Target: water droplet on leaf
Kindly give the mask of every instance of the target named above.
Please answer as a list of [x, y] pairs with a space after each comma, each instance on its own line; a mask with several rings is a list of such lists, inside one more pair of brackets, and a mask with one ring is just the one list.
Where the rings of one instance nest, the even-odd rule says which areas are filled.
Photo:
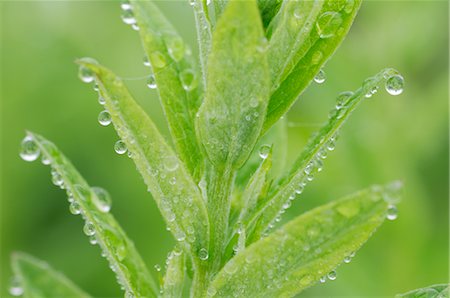
[[90, 83], [94, 81], [94, 74], [92, 70], [86, 67], [82, 66], [80, 66], [78, 75], [79, 75], [80, 80], [85, 83]]
[[336, 12], [324, 12], [319, 18], [316, 24], [317, 31], [319, 35], [319, 37], [323, 39], [326, 38], [330, 38], [334, 36], [337, 30], [338, 30], [342, 23], [342, 17], [340, 13]]
[[319, 84], [320, 84], [324, 83], [326, 79], [326, 75], [324, 71], [322, 69], [320, 70], [319, 71], [314, 78], [314, 81]]
[[398, 210], [396, 206], [394, 205], [390, 205], [387, 210], [386, 217], [389, 220], [395, 220], [398, 216]]
[[259, 150], [259, 155], [262, 159], [266, 159], [268, 156], [271, 150], [271, 146], [267, 145], [262, 145]]
[[395, 75], [391, 77], [386, 81], [385, 86], [386, 91], [391, 95], [395, 95], [393, 96], [399, 95], [403, 92], [404, 84], [404, 80], [402, 76], [400, 75]]
[[96, 233], [94, 225], [91, 223], [88, 222], [84, 225], [83, 230], [84, 234], [88, 236], [92, 236]]
[[34, 140], [31, 136], [26, 136], [21, 143], [21, 147], [20, 156], [23, 160], [31, 162], [31, 161], [35, 161], [39, 156], [40, 154], [40, 150], [38, 146]]
[[104, 189], [100, 187], [93, 187], [90, 189], [94, 192], [95, 196], [93, 196], [93, 201], [96, 206], [101, 212], [105, 213], [109, 212], [111, 208], [112, 202], [111, 198], [108, 192]]
[[121, 155], [126, 153], [127, 152], [127, 148], [125, 142], [121, 141], [123, 140], [119, 140], [115, 143], [114, 148], [114, 149], [117, 154], [121, 154]]
[[101, 111], [98, 116], [98, 122], [103, 126], [108, 126], [112, 121], [110, 113], [108, 111], [104, 110], [105, 111]]
[[193, 71], [189, 69], [185, 69], [187, 70], [183, 70], [180, 74], [180, 80], [182, 84], [184, 90], [189, 91], [190, 91], [196, 88], [197, 86], [197, 80], [194, 71]]
[[202, 247], [199, 251], [198, 256], [200, 260], [207, 260], [209, 256], [208, 253], [207, 249], [203, 248]]

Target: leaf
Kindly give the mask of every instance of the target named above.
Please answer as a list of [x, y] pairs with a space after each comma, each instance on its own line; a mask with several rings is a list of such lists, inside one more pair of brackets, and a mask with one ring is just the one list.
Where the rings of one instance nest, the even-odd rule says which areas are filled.
[[[323, 4], [321, 11], [317, 19], [310, 21], [315, 28], [311, 28], [307, 36], [300, 34], [302, 39], [297, 42], [290, 41], [289, 44], [295, 43], [295, 55], [291, 55], [282, 72], [282, 76], [277, 80], [273, 81], [273, 88], [267, 110], [267, 114], [263, 128], [262, 133], [268, 130], [281, 117], [288, 111], [302, 91], [307, 87], [314, 77], [325, 63], [332, 55], [341, 43], [347, 34], [351, 26], [361, 4], [361, 0], [342, 1], [326, 0]], [[274, 31], [269, 44], [269, 66], [277, 65], [281, 62], [284, 62], [283, 57], [290, 53], [284, 51], [280, 51], [281, 57], [276, 56], [278, 49], [290, 38], [286, 31], [289, 30], [282, 26], [285, 23], [279, 20], [280, 27]], [[283, 16], [294, 20], [294, 11], [291, 10], [286, 12]], [[285, 1], [286, 5], [286, 9], [291, 7], [298, 1]], [[318, 27], [324, 28], [320, 31], [325, 38], [320, 38], [318, 31]], [[272, 70], [272, 77], [279, 75]], [[278, 31], [281, 37], [276, 39]], [[308, 3], [313, 1], [301, 1]]]
[[[289, 173], [280, 181], [279, 186], [272, 193], [269, 199], [260, 206], [259, 210], [255, 212], [252, 220], [255, 224], [259, 218], [259, 227], [256, 231], [263, 231], [273, 224], [274, 220], [287, 205], [286, 204], [302, 192], [304, 187], [314, 178], [314, 175], [321, 171], [323, 166], [323, 161], [327, 156], [329, 151], [334, 150], [338, 132], [342, 126], [365, 97], [377, 91], [379, 86], [398, 73], [395, 69], [385, 69], [373, 77], [366, 80], [361, 88], [354, 92], [345, 92], [340, 94], [338, 98], [338, 104], [340, 108], [332, 110], [329, 120], [324, 125], [309, 141], [299, 157], [293, 165]], [[259, 217], [262, 213], [261, 219]]]
[[284, 1], [278, 0], [258, 0], [258, 7], [260, 11], [262, 21], [265, 28], [267, 28], [274, 17], [278, 12], [283, 2]]
[[12, 268], [15, 275], [14, 281], [19, 283], [14, 285], [14, 286], [18, 293], [23, 291], [23, 296], [26, 298], [71, 297], [87, 298], [91, 296], [80, 289], [71, 281], [67, 277], [51, 268], [48, 264], [24, 253], [17, 252], [12, 254]]
[[427, 287], [414, 290], [403, 294], [399, 294], [394, 297], [399, 298], [446, 298], [450, 297], [450, 289], [448, 284], [437, 284], [439, 285], [435, 285]]
[[319, 281], [319, 279], [336, 268], [343, 260], [361, 247], [385, 219], [389, 204], [383, 200], [384, 188], [376, 187], [357, 192], [351, 196], [314, 209], [296, 218], [283, 226], [275, 232], [253, 244], [230, 260], [217, 275], [211, 286], [217, 297], [291, 297]]
[[207, 82], [205, 99], [200, 109], [196, 125], [200, 138], [213, 165], [218, 168], [226, 168], [237, 169], [242, 166], [253, 149], [259, 135], [266, 111], [266, 106], [268, 98], [268, 73], [266, 55], [262, 49], [264, 36], [261, 22], [255, 1], [231, 1], [217, 24], [213, 37], [212, 49], [208, 61]]
[[194, 119], [201, 102], [199, 86], [200, 77], [190, 50], [178, 33], [153, 2], [131, 0], [133, 11], [140, 29], [140, 35], [145, 51], [153, 70], [153, 75], [156, 81], [157, 89], [177, 152], [185, 163], [188, 170], [194, 177], [199, 178], [201, 174], [202, 158], [194, 127]]
[[196, 23], [197, 36], [200, 54], [200, 59], [202, 75], [202, 80], [203, 86], [206, 86], [206, 70], [207, 60], [210, 50], [211, 46], [212, 32], [212, 26], [209, 13], [208, 5], [206, 0], [194, 0], [193, 5], [194, 14]]
[[99, 198], [96, 192], [88, 184], [65, 156], [59, 150], [54, 144], [39, 135], [32, 133], [27, 133], [37, 145], [45, 158], [49, 163], [52, 168], [52, 174], [54, 181], [61, 181], [56, 183], [65, 188], [68, 194], [71, 207], [71, 212], [75, 214], [81, 214], [85, 221], [84, 232], [94, 240], [100, 247], [114, 271], [118, 281], [124, 288], [127, 293], [142, 297], [155, 297], [158, 292], [156, 284], [149, 272], [131, 240], [127, 237], [125, 233], [112, 215], [104, 210], [98, 207]]
[[203, 248], [208, 247], [209, 224], [205, 204], [197, 187], [188, 172], [186, 168], [163, 138], [150, 118], [133, 99], [122, 80], [106, 68], [91, 60], [86, 58], [78, 61], [79, 64], [93, 72], [101, 94], [105, 99], [105, 107], [110, 114], [116, 130], [130, 152], [132, 158], [149, 189], [174, 237], [184, 245], [188, 247], [194, 258], [198, 261], [197, 254]]
[[166, 273], [164, 279], [164, 284], [162, 296], [163, 297], [171, 298], [182, 297], [183, 293], [183, 289], [186, 269], [185, 266], [185, 256], [179, 247], [177, 248], [169, 254]]

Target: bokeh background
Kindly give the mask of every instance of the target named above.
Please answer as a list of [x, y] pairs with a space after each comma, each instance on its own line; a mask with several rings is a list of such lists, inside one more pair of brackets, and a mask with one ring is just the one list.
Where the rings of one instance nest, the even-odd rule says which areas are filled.
[[[101, 109], [92, 88], [78, 81], [74, 58], [86, 56], [94, 57], [124, 77], [138, 100], [165, 133], [167, 132], [155, 91], [145, 88], [146, 70], [142, 64], [143, 53], [137, 33], [121, 22], [118, 1], [12, 1], [1, 3], [1, 229], [1, 297], [7, 297], [8, 282], [11, 276], [8, 257], [16, 250], [28, 252], [48, 262], [96, 297], [116, 297], [122, 294], [98, 247], [90, 245], [82, 232], [81, 218], [70, 215], [64, 193], [50, 183], [49, 169], [38, 162], [30, 164], [21, 160], [18, 155], [20, 141], [28, 129], [44, 135], [55, 142], [73, 162], [91, 185], [99, 185], [109, 190], [113, 198], [112, 212], [136, 244], [149, 267], [162, 263], [174, 242], [165, 228], [162, 220], [131, 160], [115, 154], [112, 148], [117, 136], [111, 127], [103, 128], [97, 122], [97, 115]], [[415, 288], [448, 281], [448, 209], [448, 142], [448, 35], [448, 1], [367, 1], [363, 5], [352, 29], [346, 40], [324, 69], [328, 78], [323, 85], [312, 84], [288, 114], [289, 126], [289, 158], [294, 160], [310, 135], [327, 116], [339, 91], [358, 89], [363, 80], [386, 66], [398, 68], [406, 79], [405, 92], [395, 98], [381, 91], [362, 105], [343, 129], [337, 148], [326, 162], [325, 169], [288, 212], [285, 220], [313, 207], [374, 183], [382, 183], [401, 178], [405, 184], [404, 198], [399, 207], [399, 218], [393, 222], [386, 222], [355, 257], [351, 264], [339, 267], [337, 280], [318, 285], [303, 292], [302, 297], [386, 297]], [[193, 14], [187, 2], [157, 2], [186, 39], [196, 49]]]

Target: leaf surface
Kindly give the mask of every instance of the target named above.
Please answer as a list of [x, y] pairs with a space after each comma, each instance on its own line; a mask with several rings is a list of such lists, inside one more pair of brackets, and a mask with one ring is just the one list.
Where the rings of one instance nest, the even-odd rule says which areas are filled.
[[80, 289], [71, 281], [61, 273], [54, 270], [46, 263], [24, 253], [14, 253], [12, 257], [12, 267], [16, 280], [19, 284], [21, 291], [23, 290], [23, 297], [28, 298], [64, 297], [83, 298], [89, 298], [90, 296]]
[[185, 254], [179, 249], [181, 248], [177, 248], [170, 253], [167, 265], [166, 273], [164, 278], [163, 297], [171, 298], [182, 297], [185, 278], [185, 274], [186, 270], [185, 265]]
[[435, 285], [427, 287], [414, 290], [411, 291], [403, 294], [399, 294], [394, 297], [399, 298], [446, 298], [450, 297], [450, 288], [448, 284], [437, 284], [439, 285]]
[[58, 177], [58, 180], [62, 181], [61, 187], [65, 188], [69, 196], [70, 208], [71, 212], [75, 214], [81, 214], [85, 221], [84, 232], [92, 238], [100, 247], [102, 251], [116, 275], [118, 281], [124, 288], [127, 293], [141, 297], [155, 297], [158, 292], [156, 284], [153, 278], [149, 273], [141, 257], [137, 251], [133, 243], [127, 236], [110, 212], [105, 212], [99, 208], [99, 198], [96, 192], [87, 183], [71, 163], [59, 150], [54, 144], [37, 134], [29, 133], [29, 135], [35, 141], [44, 157], [49, 161], [53, 171], [53, 178]]
[[291, 297], [308, 287], [318, 282], [320, 278], [332, 271], [347, 257], [359, 249], [380, 225], [384, 221], [389, 204], [383, 198], [385, 189], [381, 187], [376, 187], [358, 192], [348, 197], [314, 209], [292, 220], [268, 236], [251, 245], [228, 262], [216, 277], [211, 286], [217, 297]]

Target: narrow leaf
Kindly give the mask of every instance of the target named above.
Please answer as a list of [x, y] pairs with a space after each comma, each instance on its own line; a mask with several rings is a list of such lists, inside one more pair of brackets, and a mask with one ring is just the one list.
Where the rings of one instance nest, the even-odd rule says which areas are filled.
[[206, 97], [200, 109], [197, 121], [197, 129], [209, 158], [216, 168], [228, 167], [234, 169], [241, 167], [253, 149], [259, 135], [264, 119], [268, 97], [268, 71], [265, 51], [262, 47], [264, 43], [263, 30], [255, 0], [251, 1], [231, 1], [219, 21], [213, 36], [212, 48], [208, 62]]
[[131, 0], [132, 5], [145, 51], [153, 70], [153, 75], [157, 85], [157, 89], [175, 146], [178, 153], [192, 175], [198, 178], [201, 173], [201, 156], [194, 128], [194, 119], [201, 102], [199, 86], [201, 87], [198, 71], [190, 50], [178, 33], [153, 2]]
[[141, 297], [155, 297], [158, 292], [156, 284], [152, 277], [149, 273], [142, 259], [136, 249], [133, 242], [127, 237], [125, 233], [112, 215], [99, 206], [100, 199], [96, 191], [92, 188], [87, 183], [71, 163], [59, 150], [54, 144], [42, 137], [36, 134], [29, 133], [29, 136], [35, 141], [46, 160], [48, 160], [53, 171], [52, 173], [54, 181], [62, 187], [66, 189], [69, 197], [70, 209], [73, 214], [81, 214], [85, 221], [85, 225], [83, 230], [86, 235], [91, 236], [91, 241], [98, 244], [106, 257], [116, 275], [118, 281], [124, 288], [127, 293]]
[[[310, 21], [312, 27], [307, 36], [302, 35], [301, 43], [289, 42], [296, 44], [296, 48], [295, 55], [291, 55], [286, 66], [283, 70], [281, 77], [273, 82], [274, 90], [273, 88], [267, 110], [267, 114], [263, 129], [263, 133], [266, 131], [281, 117], [286, 113], [301, 93], [309, 84], [327, 60], [332, 56], [347, 34], [355, 18], [361, 4], [361, 0], [344, 1], [326, 0], [323, 4], [322, 8], [316, 19]], [[269, 61], [271, 67], [283, 62], [283, 59], [277, 59], [273, 60], [276, 55], [276, 49], [280, 46], [274, 37], [271, 38], [269, 49], [273, 47], [272, 57]], [[295, 23], [299, 22], [302, 23], [302, 12], [294, 9], [283, 15]], [[278, 30], [282, 36], [287, 35], [282, 40], [290, 37], [282, 31], [287, 29], [281, 26]], [[299, 2], [295, 1], [285, 1], [287, 8]], [[296, 18], [295, 13], [300, 13], [300, 18]], [[278, 74], [272, 70], [272, 77]], [[290, 53], [281, 52], [284, 56]], [[308, 3], [313, 1], [300, 1]], [[324, 1], [315, 1], [315, 3]], [[279, 61], [275, 63], [271, 61]]]
[[80, 289], [71, 281], [67, 277], [51, 268], [48, 264], [24, 253], [14, 253], [12, 256], [12, 268], [15, 275], [14, 281], [18, 283], [18, 284], [13, 285], [15, 294], [21, 294], [23, 291], [23, 297], [28, 298], [64, 297], [83, 298], [91, 297]]
[[285, 225], [267, 237], [253, 244], [230, 260], [218, 274], [212, 284], [217, 297], [291, 297], [319, 281], [319, 279], [336, 268], [344, 259], [358, 250], [384, 221], [389, 204], [383, 200], [384, 188], [377, 187], [361, 191], [351, 196], [314, 209], [298, 217]]
[[410, 291], [406, 293], [396, 295], [395, 298], [446, 298], [450, 297], [450, 288], [448, 284], [437, 284], [439, 285], [435, 285]]
[[115, 75], [108, 69], [89, 59], [82, 59], [77, 62], [94, 73], [101, 94], [105, 99], [105, 107], [111, 115], [112, 121], [119, 135], [131, 153], [132, 158], [154, 198], [167, 224], [175, 238], [190, 249], [194, 256], [203, 248], [208, 247], [209, 229], [205, 204], [197, 187], [188, 172], [185, 166], [179, 159], [161, 135], [150, 118], [134, 100], [121, 79]]
[[168, 260], [166, 272], [164, 279], [164, 285], [163, 290], [162, 297], [173, 298], [179, 297], [181, 298], [183, 294], [183, 289], [185, 277], [185, 270], [186, 272], [185, 263], [185, 256], [180, 248], [176, 248], [173, 252], [170, 253]]
[[338, 132], [342, 126], [361, 102], [365, 98], [375, 92], [381, 84], [385, 83], [388, 79], [398, 73], [395, 69], [385, 69], [373, 77], [366, 80], [361, 88], [354, 92], [343, 92], [338, 98], [338, 105], [339, 109], [332, 110], [329, 119], [319, 131], [310, 139], [305, 148], [292, 167], [288, 175], [282, 179], [279, 185], [268, 199], [254, 215], [253, 220], [255, 223], [259, 215], [263, 214], [258, 224], [262, 231], [272, 224], [275, 218], [277, 217], [288, 201], [293, 199], [302, 192], [304, 187], [314, 178], [314, 175], [321, 171], [323, 166], [323, 161], [327, 156], [329, 151], [334, 150]]

